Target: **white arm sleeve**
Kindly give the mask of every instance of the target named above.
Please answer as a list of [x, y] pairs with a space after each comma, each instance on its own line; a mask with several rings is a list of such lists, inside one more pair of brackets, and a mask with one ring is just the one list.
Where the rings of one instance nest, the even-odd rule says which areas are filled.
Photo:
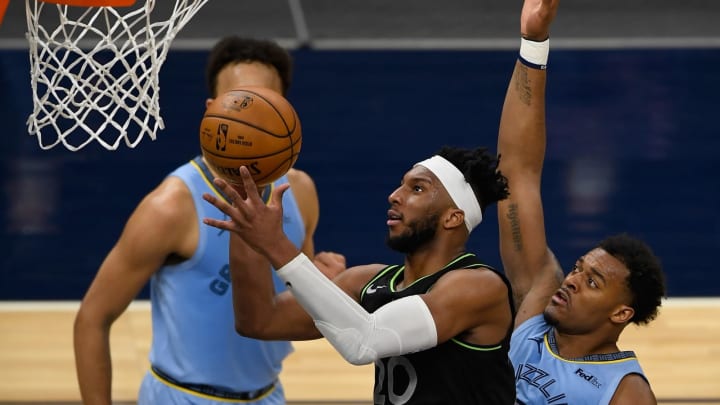
[[316, 327], [344, 358], [354, 365], [367, 364], [381, 358], [415, 352], [433, 347], [437, 344], [437, 333], [435, 323], [429, 309], [422, 298], [416, 295], [402, 298], [386, 304], [371, 314], [324, 275], [318, 269], [305, 255], [301, 253], [277, 271], [297, 300], [314, 320]]

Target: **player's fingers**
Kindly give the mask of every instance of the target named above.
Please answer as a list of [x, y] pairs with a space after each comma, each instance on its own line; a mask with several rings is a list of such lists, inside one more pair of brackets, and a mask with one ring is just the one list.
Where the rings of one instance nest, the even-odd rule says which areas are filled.
[[335, 258], [342, 266], [346, 266], [347, 264], [345, 256], [341, 254], [335, 253], [333, 253]]
[[213, 182], [216, 186], [217, 187], [223, 190], [227, 189], [229, 186], [229, 185], [226, 180], [225, 180], [221, 178], [217, 177], [213, 179]]
[[551, 15], [557, 8], [560, 0], [542, 0], [542, 4], [543, 6], [548, 12]]
[[315, 256], [316, 260], [324, 264], [335, 264], [345, 266], [346, 264], [346, 259], [344, 255], [334, 252], [327, 251], [318, 252]]
[[255, 202], [259, 201], [262, 202], [262, 201], [258, 192], [258, 188], [249, 171], [246, 166], [240, 166], [240, 173], [243, 184], [247, 198]]
[[233, 221], [223, 221], [211, 218], [204, 218], [203, 221], [204, 224], [215, 227], [216, 228], [228, 231], [235, 231], [235, 225]]
[[216, 187], [221, 190], [228, 199], [232, 204], [237, 205], [236, 203], [240, 202], [243, 198], [237, 190], [225, 180], [220, 178], [215, 178], [213, 181]]
[[282, 206], [282, 198], [284, 194], [290, 187], [290, 183], [286, 183], [279, 186], [274, 189], [271, 196], [270, 205], [280, 207]]
[[215, 195], [208, 193], [203, 193], [202, 198], [206, 201], [213, 205], [218, 209], [224, 214], [232, 218], [236, 216], [235, 211], [238, 211], [222, 199], [215, 197]]
[[347, 268], [345, 258], [344, 256], [333, 252], [320, 252], [315, 255], [315, 257], [313, 261], [321, 272], [328, 278], [333, 279]]
[[224, 212], [230, 208], [230, 205], [226, 202], [221, 199], [217, 198], [215, 195], [208, 193], [203, 193], [202, 198], [206, 201], [220, 210]]
[[336, 252], [330, 251], [322, 251], [318, 253], [318, 255], [322, 255], [324, 257], [330, 258], [334, 260], [344, 260], [344, 255], [341, 254]]
[[228, 184], [228, 185], [223, 191], [228, 200], [233, 207], [239, 207], [243, 203], [245, 199], [236, 188]]

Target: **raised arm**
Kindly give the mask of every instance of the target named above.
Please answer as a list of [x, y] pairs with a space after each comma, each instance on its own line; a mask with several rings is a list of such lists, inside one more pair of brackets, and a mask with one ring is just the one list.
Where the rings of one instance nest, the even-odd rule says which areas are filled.
[[500, 122], [497, 152], [501, 155], [499, 168], [509, 181], [509, 198], [498, 203], [498, 213], [501, 255], [505, 271], [511, 282], [518, 310], [516, 326], [533, 316], [542, 312], [550, 297], [560, 284], [562, 272], [547, 245], [541, 196], [541, 175], [546, 145], [545, 112], [545, 98], [547, 51], [549, 44], [549, 28], [557, 10], [559, 0], [525, 0], [521, 15], [521, 29], [522, 41], [520, 57], [516, 63], [507, 91]]

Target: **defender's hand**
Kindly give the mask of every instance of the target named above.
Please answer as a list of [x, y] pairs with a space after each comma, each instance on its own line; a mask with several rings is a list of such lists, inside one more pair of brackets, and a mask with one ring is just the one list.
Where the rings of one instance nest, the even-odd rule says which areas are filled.
[[556, 15], [559, 4], [559, 0], [525, 0], [523, 6], [521, 13], [521, 36], [527, 39], [537, 41], [543, 41], [549, 37], [550, 26]]
[[331, 252], [320, 252], [315, 255], [313, 262], [324, 275], [330, 279], [332, 279], [346, 269], [346, 259], [342, 254]]

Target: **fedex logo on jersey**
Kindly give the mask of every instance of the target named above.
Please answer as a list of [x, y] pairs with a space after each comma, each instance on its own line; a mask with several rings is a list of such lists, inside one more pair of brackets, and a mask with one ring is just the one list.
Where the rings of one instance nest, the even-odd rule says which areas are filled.
[[599, 389], [602, 385], [595, 376], [586, 373], [582, 368], [578, 368], [575, 373], [577, 375], [589, 382], [594, 386]]

